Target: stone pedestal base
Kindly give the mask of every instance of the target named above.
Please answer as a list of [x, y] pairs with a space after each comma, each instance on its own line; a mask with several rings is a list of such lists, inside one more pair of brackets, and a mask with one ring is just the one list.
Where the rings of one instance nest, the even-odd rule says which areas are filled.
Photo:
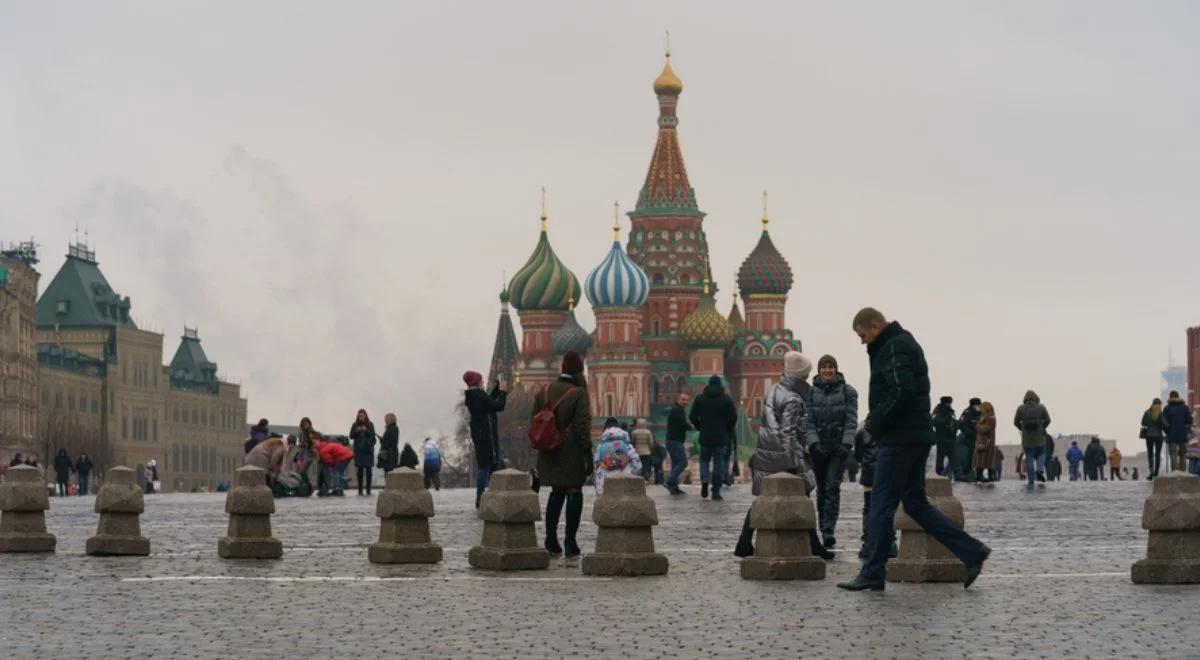
[[142, 537], [98, 535], [88, 539], [86, 543], [86, 554], [94, 556], [145, 556], [150, 554], [150, 541]]
[[473, 567], [482, 569], [502, 571], [529, 570], [547, 569], [550, 562], [550, 556], [544, 549], [537, 547], [532, 548], [510, 549], [480, 546], [469, 549], [468, 558], [469, 564]]
[[740, 574], [743, 579], [756, 580], [824, 580], [826, 576], [826, 563], [815, 556], [802, 557], [750, 557], [742, 560], [740, 564]]
[[1131, 568], [1131, 578], [1134, 583], [1153, 584], [1200, 584], [1200, 530], [1178, 531], [1152, 531], [1149, 534], [1147, 557], [1134, 563]]
[[666, 556], [658, 553], [604, 553], [599, 552], [586, 555], [582, 558], [581, 567], [582, 573], [586, 575], [611, 576], [637, 576], [664, 575], [668, 573], [669, 563]]
[[43, 531], [42, 533], [0, 533], [0, 552], [17, 553], [31, 553], [54, 552], [56, 547], [56, 537]]
[[278, 539], [270, 538], [239, 538], [233, 539], [225, 537], [218, 540], [218, 556], [223, 559], [277, 559], [281, 557], [283, 552], [282, 545]]
[[899, 557], [888, 562], [886, 568], [887, 581], [916, 583], [925, 582], [963, 582], [966, 576], [966, 567], [947, 549], [932, 537], [922, 531], [906, 530], [902, 532]]

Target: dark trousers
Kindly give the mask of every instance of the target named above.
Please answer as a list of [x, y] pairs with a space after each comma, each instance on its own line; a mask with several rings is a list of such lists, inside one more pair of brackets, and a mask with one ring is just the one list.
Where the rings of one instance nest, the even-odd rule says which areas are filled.
[[566, 512], [566, 520], [564, 542], [564, 549], [568, 555], [577, 555], [579, 550], [576, 539], [577, 532], [581, 521], [583, 506], [583, 493], [578, 489], [566, 489], [554, 487], [551, 492], [547, 502], [545, 515], [546, 533], [546, 545], [552, 547], [557, 546], [557, 530], [560, 516], [565, 504]]
[[653, 459], [652, 455], [648, 454], [646, 455], [639, 455], [639, 459], [641, 463], [642, 467], [641, 475], [643, 479], [649, 481], [653, 471]]
[[948, 474], [953, 474], [955, 463], [953, 454], [954, 452], [954, 439], [939, 439], [937, 442], [937, 447], [935, 459], [935, 473], [940, 476], [944, 476]]
[[958, 449], [958, 463], [956, 474], [963, 480], [970, 480], [973, 473], [973, 459], [975, 447], [975, 435], [966, 436], [965, 434], [960, 436], [960, 441]]
[[1120, 473], [1120, 468], [1116, 467], [1110, 467], [1110, 472], [1109, 476], [1110, 480], [1124, 480]]
[[356, 475], [358, 494], [364, 494], [364, 487], [366, 495], [371, 493], [372, 477], [373, 470], [369, 467], [361, 465], [356, 463]]
[[440, 477], [440, 470], [424, 470], [424, 487], [427, 491], [432, 485], [435, 489], [440, 491], [441, 486]]
[[894, 532], [894, 518], [897, 507], [903, 503], [905, 513], [922, 527], [926, 532], [952, 552], [961, 562], [968, 563], [976, 561], [984, 551], [985, 546], [960, 528], [930, 503], [925, 493], [925, 468], [930, 449], [929, 445], [881, 445], [877, 453], [877, 461], [871, 498], [867, 544], [869, 555], [860, 572], [860, 576], [868, 580], [883, 581], [890, 543]]
[[687, 467], [687, 461], [686, 450], [683, 442], [679, 441], [667, 441], [667, 450], [671, 463], [670, 470], [666, 482], [669, 487], [678, 487], [678, 478]]
[[1156, 476], [1160, 470], [1163, 441], [1163, 438], [1149, 438], [1145, 439], [1147, 450], [1148, 471], [1150, 476]]
[[66, 497], [68, 490], [68, 481], [58, 481], [57, 483], [58, 495], [61, 497]]
[[838, 449], [831, 449], [814, 446], [811, 452], [813, 468], [817, 481], [817, 506], [820, 532], [826, 539], [834, 537], [840, 506], [840, 487], [845, 461], [845, 455], [841, 454]]
[[80, 473], [78, 476], [78, 495], [81, 496], [88, 494], [88, 485], [89, 475], [86, 473]]
[[492, 472], [492, 468], [479, 468], [476, 475], [476, 490], [475, 509], [479, 508], [482, 496], [489, 484]]
[[1167, 450], [1171, 471], [1178, 471], [1187, 472], [1187, 461], [1186, 457], [1187, 445], [1185, 441], [1178, 443], [1167, 443]]

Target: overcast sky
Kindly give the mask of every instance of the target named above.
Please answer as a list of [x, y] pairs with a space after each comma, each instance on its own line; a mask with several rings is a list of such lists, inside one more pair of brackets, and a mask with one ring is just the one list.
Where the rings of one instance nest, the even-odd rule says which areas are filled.
[[[770, 189], [771, 234], [797, 274], [786, 317], [810, 355], [835, 354], [852, 384], [865, 386], [868, 362], [848, 324], [857, 308], [872, 303], [907, 326], [925, 345], [937, 394], [992, 400], [1005, 422], [1030, 386], [1050, 408], [1056, 432], [1097, 432], [1135, 450], [1141, 413], [1158, 390], [1169, 347], [1182, 362], [1186, 326], [1200, 323], [1200, 283], [1193, 261], [1200, 236], [1200, 85], [1200, 5], [1190, 2], [699, 3], [695, 2], [348, 2], [1, 2], [0, 17], [0, 241], [35, 237], [42, 247], [43, 287], [52, 277], [78, 222], [115, 289], [131, 298], [140, 325], [165, 332], [168, 361], [184, 325], [198, 325], [206, 349], [225, 377], [243, 383], [252, 416], [290, 424], [309, 414], [321, 430], [344, 432], [357, 408], [398, 414], [406, 441], [450, 425], [464, 368], [486, 369], [495, 333], [502, 273], [518, 270], [536, 244], [539, 187], [548, 187], [552, 245], [581, 281], [609, 248], [612, 201], [631, 208], [645, 175], [656, 131], [652, 81], [662, 67], [663, 31], [670, 28], [675, 67], [685, 86], [679, 107], [681, 144], [705, 219], [722, 312], [729, 309], [733, 275], [758, 238], [761, 189]], [[1006, 423], [998, 441], [1014, 442], [1017, 431]]]

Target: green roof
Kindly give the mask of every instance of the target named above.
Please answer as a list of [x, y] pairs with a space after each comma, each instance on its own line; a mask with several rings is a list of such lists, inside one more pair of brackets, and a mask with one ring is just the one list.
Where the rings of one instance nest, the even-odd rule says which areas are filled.
[[37, 324], [41, 327], [54, 326], [73, 327], [119, 326], [137, 328], [130, 316], [131, 303], [129, 297], [122, 297], [112, 289], [95, 260], [95, 253], [79, 245], [72, 245], [63, 265], [37, 302]]
[[215, 392], [218, 388], [217, 364], [208, 359], [200, 343], [197, 331], [191, 328], [185, 328], [184, 334], [168, 369], [172, 387], [184, 389], [204, 389]]

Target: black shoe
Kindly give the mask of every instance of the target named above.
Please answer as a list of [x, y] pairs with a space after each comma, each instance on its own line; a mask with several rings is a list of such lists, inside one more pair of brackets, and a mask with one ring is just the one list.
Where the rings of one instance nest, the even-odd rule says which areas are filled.
[[741, 558], [750, 557], [754, 555], [754, 548], [752, 543], [748, 542], [744, 544], [739, 541], [735, 548], [734, 553], [736, 557]]
[[826, 561], [831, 561], [835, 559], [835, 553], [827, 549], [822, 548], [818, 551], [814, 552], [815, 556], [822, 559]]
[[685, 495], [686, 493], [676, 486], [668, 489], [672, 495]]
[[317, 497], [325, 497], [329, 496], [329, 492], [325, 490], [319, 490], [317, 493]]
[[1044, 472], [1040, 471], [1035, 472], [1035, 477], [1038, 482], [1043, 482], [1043, 484], [1046, 480], [1045, 477]]
[[714, 489], [712, 493], [712, 500], [715, 501], [719, 501], [724, 499], [721, 495], [719, 491], [719, 490]]
[[897, 558], [899, 553], [898, 546], [894, 540], [889, 547], [888, 556], [890, 558]]
[[857, 556], [861, 559], [865, 559], [869, 558], [869, 552], [868, 548], [864, 544], [860, 549]]
[[701, 498], [708, 498], [709, 487], [708, 483], [703, 483], [701, 490]]
[[553, 557], [563, 556], [563, 550], [558, 541], [557, 538], [547, 538], [544, 543], [545, 550]]
[[581, 550], [575, 541], [571, 540], [567, 540], [564, 544], [565, 548], [565, 558], [569, 559], [579, 557], [581, 554]]
[[877, 581], [866, 579], [861, 576], [857, 576], [852, 582], [838, 583], [836, 586], [841, 589], [849, 591], [862, 591], [866, 590], [875, 591], [884, 591], [885, 587], [885, 583], [881, 581]]
[[964, 589], [968, 588], [974, 583], [981, 573], [984, 563], [990, 556], [991, 549], [985, 545], [981, 554], [976, 560], [966, 566], [966, 576], [964, 580]]
[[823, 544], [826, 549], [833, 549], [836, 545], [836, 541], [835, 537], [831, 535], [824, 536]]

